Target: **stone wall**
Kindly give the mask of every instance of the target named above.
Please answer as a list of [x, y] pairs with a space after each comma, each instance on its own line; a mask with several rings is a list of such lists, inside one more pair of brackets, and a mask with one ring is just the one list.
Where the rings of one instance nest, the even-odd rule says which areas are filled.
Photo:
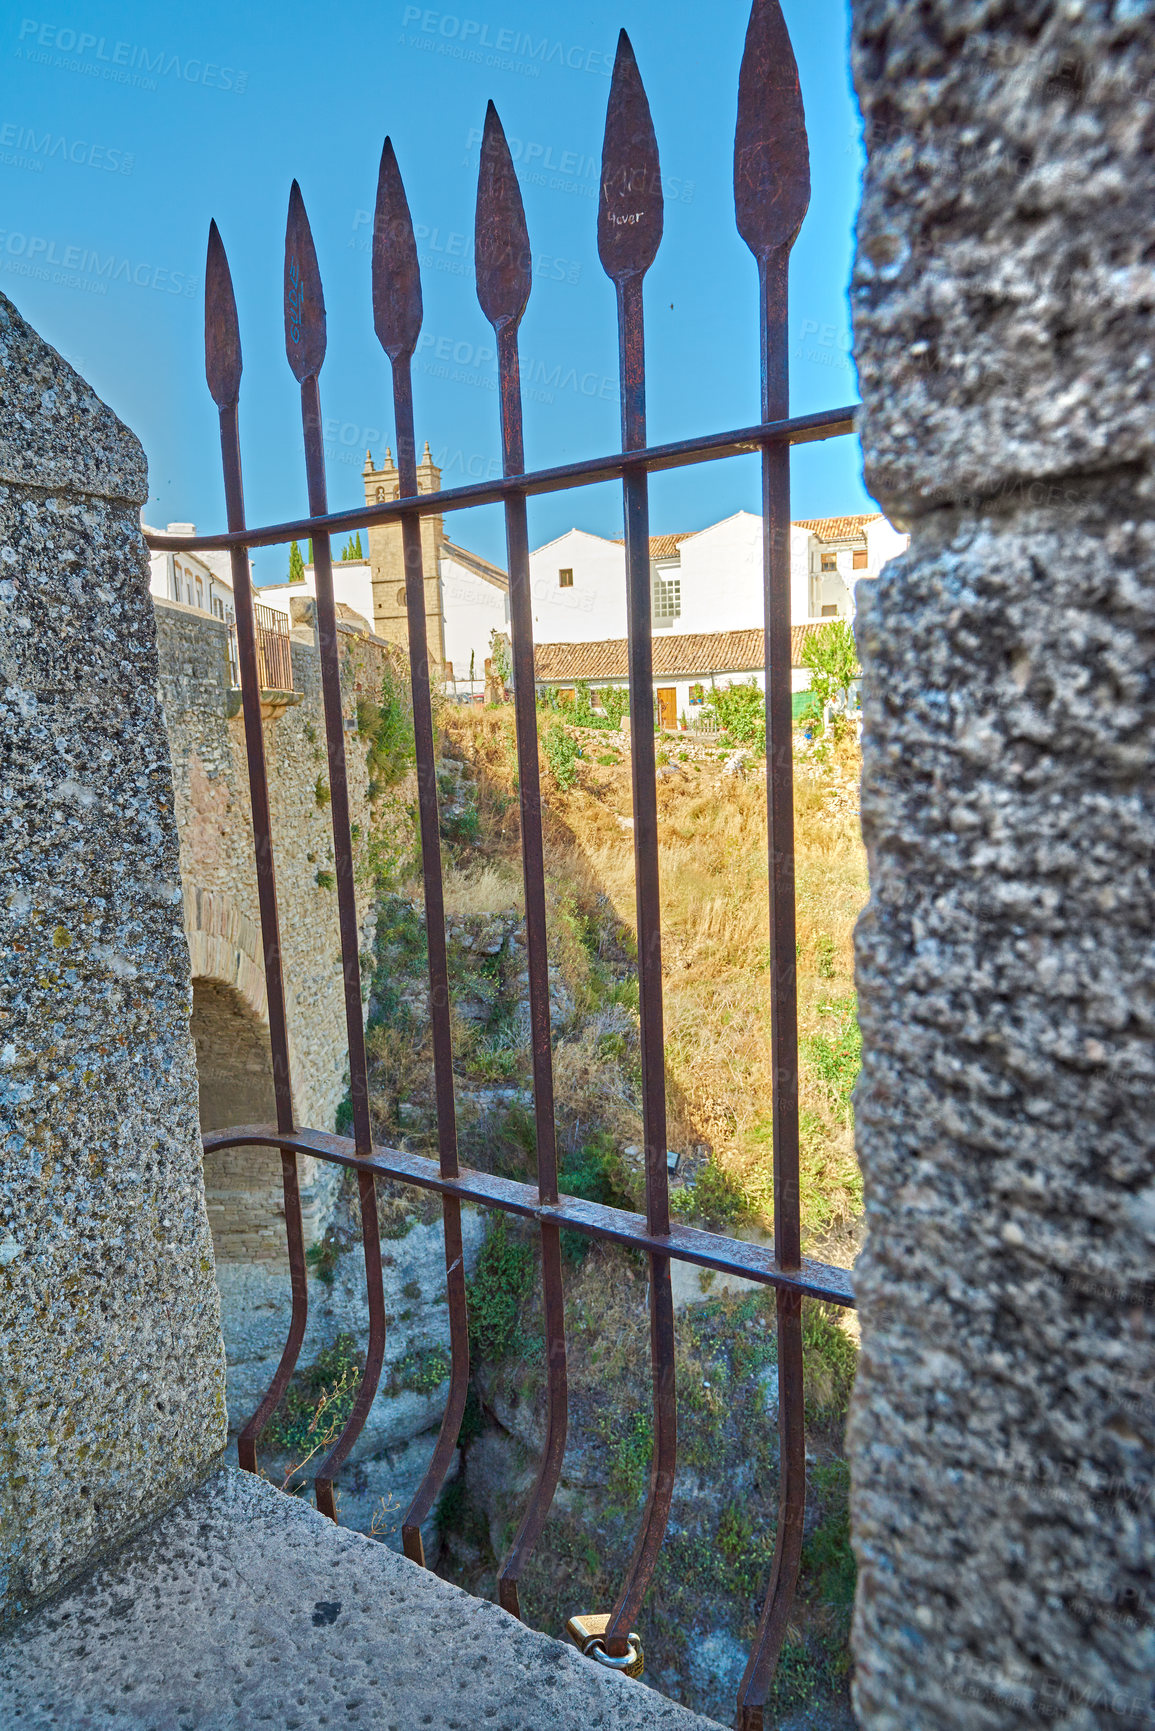
[[989, 8], [967, 0], [856, 0], [853, 57], [869, 152], [853, 292], [867, 482], [886, 513], [912, 530], [911, 550], [858, 592], [865, 703], [863, 814], [872, 896], [857, 938], [865, 1064], [856, 1104], [869, 1236], [857, 1271], [863, 1348], [852, 1420], [853, 1525], [860, 1570], [855, 1627], [857, 1712], [872, 1731], [1150, 1726], [1155, 1650], [1154, 1114], [1155, 600], [1155, 275], [1155, 8], [1150, 3]]
[[138, 511], [147, 494], [145, 458], [136, 439], [0, 295], [0, 727], [5, 865], [0, 928], [0, 1620], [23, 1611], [165, 1509], [209, 1468], [225, 1443], [224, 1366], [203, 1181], [169, 751], [157, 698], [156, 639]]
[[[268, 1025], [243, 726], [237, 693], [230, 685], [226, 624], [195, 608], [156, 599], [161, 694], [173, 759], [181, 875], [193, 978], [193, 1028], [197, 1051], [203, 1128], [275, 1117], [268, 1052]], [[292, 645], [295, 704], [266, 704], [264, 723], [296, 1116], [301, 1124], [330, 1131], [347, 1086], [347, 1045], [318, 651], [312, 629], [297, 627]], [[279, 1155], [266, 1149], [239, 1148], [215, 1154], [205, 1163], [209, 1213], [219, 1260], [283, 1259], [285, 1250]], [[356, 730], [357, 699], [378, 697], [390, 651], [380, 640], [339, 624], [351, 816], [356, 829], [363, 939], [370, 944], [374, 910], [364, 854], [372, 820], [365, 743]], [[300, 1162], [306, 1237], [311, 1243], [324, 1232], [338, 1169], [306, 1158]]]

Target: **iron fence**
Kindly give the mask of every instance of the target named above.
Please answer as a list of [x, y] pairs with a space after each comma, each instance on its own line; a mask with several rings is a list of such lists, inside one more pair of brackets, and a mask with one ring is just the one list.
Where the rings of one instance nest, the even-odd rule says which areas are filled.
[[[253, 627], [255, 638], [258, 682], [261, 690], [293, 691], [290, 626], [287, 615], [258, 603], [253, 603]], [[230, 677], [234, 686], [243, 686], [243, 673], [238, 628], [235, 622], [229, 629], [229, 651]]]
[[[733, 176], [738, 229], [759, 265], [762, 418], [752, 426], [664, 445], [647, 445], [642, 282], [662, 240], [663, 206], [657, 143], [630, 40], [620, 38], [607, 108], [598, 221], [599, 257], [616, 290], [622, 417], [621, 452], [561, 467], [525, 471], [517, 331], [531, 288], [531, 254], [519, 186], [498, 115], [490, 103], [483, 132], [476, 213], [476, 291], [498, 345], [502, 477], [418, 496], [411, 370], [423, 314], [414, 228], [391, 141], [381, 155], [372, 247], [374, 330], [391, 363], [400, 499], [335, 514], [327, 511], [319, 385], [327, 332], [318, 262], [298, 183], [291, 187], [284, 262], [285, 350], [300, 387], [309, 515], [295, 522], [246, 528], [237, 417], [242, 354], [229, 266], [215, 222], [210, 229], [206, 275], [206, 374], [219, 411], [228, 531], [191, 540], [150, 536], [153, 547], [228, 548], [231, 558], [277, 1113], [275, 1125], [230, 1127], [205, 1136], [205, 1151], [260, 1143], [281, 1151], [292, 1302], [289, 1333], [273, 1383], [238, 1438], [240, 1465], [256, 1471], [256, 1445], [290, 1381], [306, 1326], [306, 1270], [296, 1163], [299, 1153], [346, 1166], [358, 1175], [370, 1324], [366, 1363], [352, 1413], [316, 1476], [316, 1505], [335, 1519], [333, 1483], [363, 1426], [381, 1376], [386, 1326], [375, 1180], [386, 1177], [441, 1193], [452, 1360], [448, 1401], [431, 1461], [401, 1528], [406, 1555], [423, 1563], [421, 1531], [452, 1463], [464, 1412], [470, 1363], [460, 1210], [465, 1202], [522, 1216], [538, 1225], [548, 1368], [546, 1436], [539, 1471], [497, 1582], [500, 1604], [519, 1615], [518, 1581], [551, 1507], [567, 1442], [567, 1369], [561, 1228], [635, 1247], [648, 1257], [654, 1438], [649, 1490], [631, 1562], [613, 1608], [584, 1645], [593, 1658], [619, 1669], [633, 1668], [636, 1623], [667, 1527], [676, 1468], [672, 1258], [749, 1278], [775, 1289], [779, 1373], [780, 1482], [774, 1557], [764, 1606], [738, 1695], [737, 1726], [760, 1727], [799, 1572], [805, 1505], [802, 1296], [854, 1305], [848, 1273], [802, 1257], [800, 1233], [789, 562], [790, 446], [853, 432], [853, 406], [791, 419], [788, 409], [787, 262], [809, 201], [808, 153], [795, 59], [777, 0], [754, 0], [740, 73]], [[671, 1222], [668, 1191], [648, 509], [649, 473], [754, 451], [761, 452], [764, 555], [774, 1244], [769, 1249]], [[582, 1201], [558, 1190], [527, 506], [530, 497], [614, 478], [623, 485], [646, 1200], [644, 1215]], [[458, 1158], [433, 725], [420, 534], [421, 517], [499, 501], [504, 507], [509, 571], [514, 700], [527, 935], [537, 1181], [533, 1186], [461, 1167]], [[372, 1144], [330, 544], [331, 535], [398, 521], [402, 529], [437, 1112], [438, 1159]], [[343, 1138], [295, 1122], [260, 699], [269, 666], [262, 617], [250, 584], [247, 549], [308, 537], [312, 537], [349, 1055], [353, 1136]]]

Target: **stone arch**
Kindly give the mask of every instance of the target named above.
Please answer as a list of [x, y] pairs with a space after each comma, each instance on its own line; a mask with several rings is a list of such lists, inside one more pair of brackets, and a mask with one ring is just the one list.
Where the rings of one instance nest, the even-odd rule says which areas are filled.
[[[225, 893], [193, 888], [185, 893], [185, 923], [192, 973], [191, 1029], [196, 1050], [201, 1127], [204, 1132], [231, 1124], [274, 1121], [275, 1113], [267, 1002], [259, 929]], [[228, 1262], [278, 1259], [285, 1256], [280, 1156], [273, 1150], [246, 1145], [211, 1153], [205, 1160], [206, 1198], [217, 1260]]]

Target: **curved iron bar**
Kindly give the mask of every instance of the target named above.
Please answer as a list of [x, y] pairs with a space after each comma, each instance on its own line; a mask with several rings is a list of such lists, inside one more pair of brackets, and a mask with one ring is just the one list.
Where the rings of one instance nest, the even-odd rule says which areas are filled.
[[[401, 520], [425, 906], [440, 1171], [445, 1179], [458, 1176], [458, 1160], [435, 758], [420, 517], [408, 512]], [[373, 234], [372, 285], [375, 332], [391, 362], [399, 484], [402, 495], [417, 494], [411, 363], [423, 314], [417, 249], [409, 207], [391, 142], [386, 137], [380, 164]], [[459, 1199], [443, 1194], [443, 1222], [451, 1353], [450, 1390], [433, 1457], [401, 1525], [405, 1556], [424, 1566], [421, 1525], [430, 1512], [451, 1465], [465, 1408], [469, 1376], [468, 1315]]]
[[[670, 1224], [666, 1156], [666, 1117], [651, 625], [648, 478], [644, 470], [630, 470], [623, 479], [634, 840], [647, 1223], [653, 1236], [668, 1236]], [[657, 145], [646, 96], [628, 35], [620, 32], [609, 97], [602, 162], [598, 228], [599, 257], [617, 292], [623, 450], [643, 448], [646, 440], [643, 279], [658, 250], [663, 230], [663, 201]], [[656, 1564], [668, 1522], [676, 1467], [676, 1404], [673, 1307], [669, 1256], [650, 1252], [650, 1323], [654, 1440], [649, 1493], [631, 1563], [603, 1638], [610, 1658], [623, 1658]]]
[[[558, 1184], [533, 631], [526, 499], [516, 493], [505, 500], [514, 696], [533, 1071], [538, 1195], [545, 1204], [558, 1202]], [[524, 472], [524, 442], [517, 331], [532, 288], [532, 263], [522, 200], [511, 155], [493, 102], [488, 105], [483, 134], [476, 206], [475, 247], [478, 298], [497, 339], [503, 469], [506, 477]], [[547, 1365], [547, 1427], [542, 1459], [523, 1515], [498, 1577], [498, 1599], [504, 1609], [520, 1617], [518, 1581], [548, 1516], [563, 1464], [568, 1426], [568, 1386], [560, 1229], [543, 1219], [540, 1230]]]
[[[230, 554], [267, 1003], [275, 1104], [279, 1131], [292, 1131], [294, 1118], [267, 775], [264, 751], [252, 589], [248, 555], [243, 545], [233, 545]], [[226, 515], [230, 531], [244, 531], [245, 521], [238, 415], [242, 360], [235, 298], [226, 253], [215, 221], [210, 224], [206, 264], [205, 336], [206, 378], [219, 414]], [[238, 1437], [238, 1462], [243, 1470], [257, 1472], [256, 1443], [282, 1397], [296, 1364], [307, 1321], [307, 1281], [296, 1155], [289, 1146], [280, 1147], [292, 1304], [289, 1330], [279, 1363], [268, 1390]]]
[[[354, 1136], [357, 1151], [366, 1154], [372, 1147], [359, 954], [359, 935], [350, 826], [339, 664], [329, 535], [322, 533], [313, 537], [317, 617], [335, 865]], [[300, 386], [305, 459], [310, 515], [325, 515], [327, 501], [318, 377], [326, 349], [326, 321], [321, 281], [310, 227], [298, 184], [294, 179], [290, 193], [285, 252], [285, 337], [288, 362]], [[319, 1468], [314, 1487], [318, 1511], [337, 1521], [333, 1481], [363, 1428], [377, 1390], [384, 1357], [386, 1322], [376, 1189], [371, 1174], [359, 1174], [359, 1194], [369, 1318], [369, 1336], [365, 1363], [352, 1412]]]
[[[777, 1264], [785, 1270], [800, 1267], [799, 1145], [790, 611], [790, 469], [788, 448], [764, 446], [762, 460], [767, 811], [769, 872], [774, 1241]], [[764, 421], [789, 414], [788, 256], [804, 219], [811, 191], [804, 113], [795, 58], [778, 0], [753, 0], [741, 67], [734, 155], [735, 210], [738, 229], [758, 261], [760, 293], [761, 406]], [[772, 1682], [793, 1601], [801, 1556], [806, 1496], [803, 1363], [800, 1296], [779, 1288], [776, 1295], [779, 1384], [779, 1502], [774, 1555], [766, 1598], [739, 1691], [735, 1724], [737, 1731], [762, 1731], [764, 1702]]]

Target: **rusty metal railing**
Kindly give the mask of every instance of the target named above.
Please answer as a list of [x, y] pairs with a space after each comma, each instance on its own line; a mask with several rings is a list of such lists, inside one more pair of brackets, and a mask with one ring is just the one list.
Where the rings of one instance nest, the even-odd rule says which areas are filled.
[[[263, 690], [293, 691], [293, 680], [289, 618], [285, 615], [259, 603], [253, 603], [252, 608], [259, 687]], [[229, 655], [230, 679], [234, 685], [243, 685], [243, 680], [238, 627], [235, 622], [229, 629]]]
[[[774, 1559], [766, 1600], [739, 1693], [736, 1725], [759, 1729], [795, 1590], [805, 1510], [801, 1301], [805, 1295], [853, 1306], [847, 1272], [802, 1258], [800, 1234], [789, 583], [789, 446], [852, 432], [854, 407], [791, 419], [788, 406], [787, 264], [809, 200], [808, 153], [795, 59], [777, 0], [754, 0], [740, 74], [733, 181], [738, 229], [757, 259], [760, 283], [761, 421], [744, 429], [647, 446], [642, 282], [662, 240], [663, 206], [657, 144], [634, 53], [621, 33], [606, 117], [598, 227], [599, 257], [616, 290], [622, 411], [622, 452], [548, 470], [525, 471], [517, 334], [531, 288], [531, 252], [516, 173], [495, 108], [486, 113], [477, 198], [477, 295], [497, 337], [503, 474], [499, 480], [417, 495], [411, 366], [423, 316], [415, 233], [391, 141], [381, 155], [372, 251], [373, 324], [391, 364], [401, 498], [336, 514], [327, 511], [318, 378], [325, 352], [325, 310], [315, 250], [298, 184], [291, 188], [285, 255], [285, 333], [288, 358], [301, 390], [309, 516], [256, 530], [245, 527], [237, 417], [241, 363], [236, 307], [223, 243], [211, 225], [206, 274], [206, 374], [220, 417], [228, 531], [195, 539], [149, 536], [153, 547], [226, 547], [231, 554], [277, 1109], [275, 1126], [236, 1126], [205, 1137], [206, 1150], [261, 1143], [281, 1151], [293, 1309], [288, 1338], [274, 1381], [238, 1439], [241, 1465], [255, 1471], [257, 1440], [285, 1391], [304, 1334], [307, 1294], [296, 1159], [300, 1153], [350, 1167], [359, 1179], [370, 1319], [367, 1359], [352, 1415], [317, 1474], [317, 1507], [334, 1515], [333, 1481], [365, 1421], [383, 1365], [385, 1319], [374, 1180], [385, 1176], [441, 1195], [453, 1361], [447, 1407], [428, 1471], [402, 1525], [405, 1553], [423, 1562], [420, 1528], [444, 1481], [457, 1443], [470, 1371], [460, 1212], [463, 1201], [532, 1219], [540, 1233], [548, 1366], [546, 1439], [540, 1468], [497, 1585], [500, 1603], [518, 1615], [518, 1579], [548, 1515], [565, 1451], [567, 1424], [566, 1344], [560, 1229], [632, 1245], [649, 1257], [654, 1446], [649, 1492], [632, 1560], [615, 1604], [588, 1650], [619, 1670], [632, 1664], [632, 1627], [649, 1585], [667, 1525], [676, 1467], [672, 1258], [749, 1278], [775, 1288], [779, 1368], [780, 1490]], [[650, 472], [760, 450], [763, 488], [774, 1228], [771, 1250], [671, 1222], [668, 1193], [647, 492]], [[528, 498], [612, 478], [623, 480], [646, 1194], [645, 1216], [561, 1195], [557, 1171], [527, 516]], [[500, 501], [506, 514], [538, 1171], [535, 1186], [461, 1168], [458, 1161], [433, 731], [420, 534], [421, 517]], [[372, 1144], [330, 552], [330, 535], [399, 520], [403, 539], [438, 1128], [438, 1160]], [[298, 1126], [293, 1109], [261, 715], [262, 631], [249, 579], [247, 549], [310, 536], [313, 543], [350, 1066], [352, 1138]]]

